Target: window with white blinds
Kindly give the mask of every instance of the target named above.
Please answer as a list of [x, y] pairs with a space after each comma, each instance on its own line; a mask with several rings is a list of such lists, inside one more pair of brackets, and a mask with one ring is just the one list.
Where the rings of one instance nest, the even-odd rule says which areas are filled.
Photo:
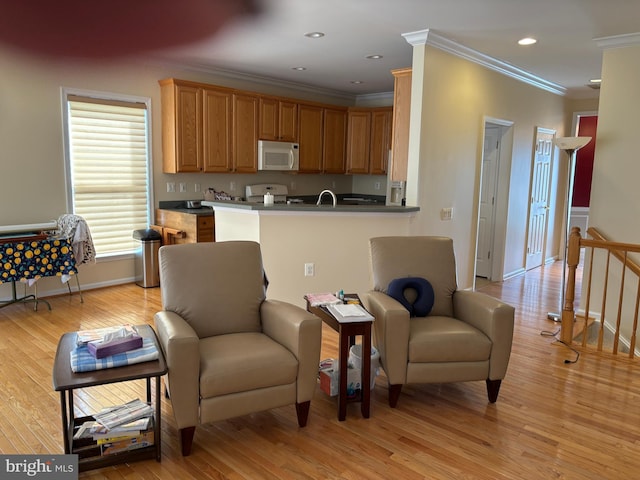
[[89, 226], [98, 257], [118, 254], [129, 253], [137, 247], [132, 237], [133, 230], [147, 228], [149, 223], [150, 195], [148, 141], [148, 117], [145, 103], [86, 97], [68, 94], [66, 98], [67, 112], [67, 172], [71, 195], [71, 205], [74, 213], [83, 217]]

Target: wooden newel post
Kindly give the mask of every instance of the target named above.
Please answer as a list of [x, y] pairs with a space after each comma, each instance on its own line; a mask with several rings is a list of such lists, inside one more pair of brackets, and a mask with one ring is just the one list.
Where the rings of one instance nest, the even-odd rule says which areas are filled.
[[572, 227], [568, 240], [566, 265], [568, 269], [565, 294], [561, 320], [561, 340], [567, 344], [571, 344], [573, 340], [573, 333], [575, 318], [574, 304], [575, 296], [575, 281], [576, 271], [580, 257], [580, 241], [581, 237], [579, 227]]

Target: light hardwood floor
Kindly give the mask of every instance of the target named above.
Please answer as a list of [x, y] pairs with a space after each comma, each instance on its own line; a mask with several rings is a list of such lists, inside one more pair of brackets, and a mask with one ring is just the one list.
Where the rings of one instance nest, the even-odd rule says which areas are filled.
[[[631, 479], [640, 477], [640, 386], [637, 363], [605, 354], [582, 354], [576, 363], [564, 363], [575, 359], [575, 353], [540, 332], [557, 330], [557, 325], [546, 319], [547, 310], [556, 310], [559, 282], [558, 265], [543, 267], [500, 284], [485, 285], [482, 290], [516, 306], [516, 326], [510, 365], [496, 404], [488, 404], [484, 382], [433, 385], [405, 386], [396, 410], [388, 407], [385, 377], [379, 375], [372, 396], [371, 419], [361, 418], [358, 404], [349, 404], [346, 422], [338, 422], [336, 400], [316, 390], [307, 427], [298, 429], [294, 406], [282, 408], [197, 428], [191, 457], [181, 457], [170, 402], [163, 400], [162, 462], [144, 461], [82, 473], [80, 478], [135, 479], [462, 479]], [[14, 305], [0, 310], [0, 453], [63, 453], [58, 392], [53, 391], [51, 377], [53, 358], [59, 337], [65, 332], [120, 323], [152, 323], [153, 314], [160, 308], [159, 289], [142, 289], [134, 284], [84, 292], [85, 303], [80, 304], [78, 295], [50, 298], [52, 312], [43, 305], [35, 313], [30, 305]], [[144, 397], [142, 381], [88, 389], [76, 393], [76, 415], [89, 414], [100, 407]], [[336, 357], [336, 334], [327, 328], [323, 333], [322, 357]]]

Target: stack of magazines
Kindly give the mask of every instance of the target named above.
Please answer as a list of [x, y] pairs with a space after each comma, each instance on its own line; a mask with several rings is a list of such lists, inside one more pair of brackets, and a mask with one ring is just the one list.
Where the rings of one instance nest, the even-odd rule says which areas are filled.
[[106, 409], [94, 415], [95, 420], [85, 421], [77, 430], [73, 438], [78, 445], [90, 445], [92, 454], [108, 455], [145, 447], [154, 444], [153, 418], [153, 408], [148, 404], [137, 399], [127, 403]]
[[309, 293], [304, 296], [312, 307], [320, 306], [324, 306], [334, 304], [340, 304], [344, 302], [332, 293]]

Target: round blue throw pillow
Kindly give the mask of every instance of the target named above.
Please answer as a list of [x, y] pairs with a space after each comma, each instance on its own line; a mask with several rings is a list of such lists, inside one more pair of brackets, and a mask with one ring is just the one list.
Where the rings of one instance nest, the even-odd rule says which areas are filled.
[[[403, 277], [391, 281], [387, 290], [387, 294], [399, 302], [410, 312], [410, 316], [415, 317], [423, 317], [428, 315], [433, 306], [435, 297], [433, 288], [429, 281], [423, 278], [417, 277]], [[407, 288], [415, 290], [417, 297], [413, 303], [408, 301], [404, 293]]]

